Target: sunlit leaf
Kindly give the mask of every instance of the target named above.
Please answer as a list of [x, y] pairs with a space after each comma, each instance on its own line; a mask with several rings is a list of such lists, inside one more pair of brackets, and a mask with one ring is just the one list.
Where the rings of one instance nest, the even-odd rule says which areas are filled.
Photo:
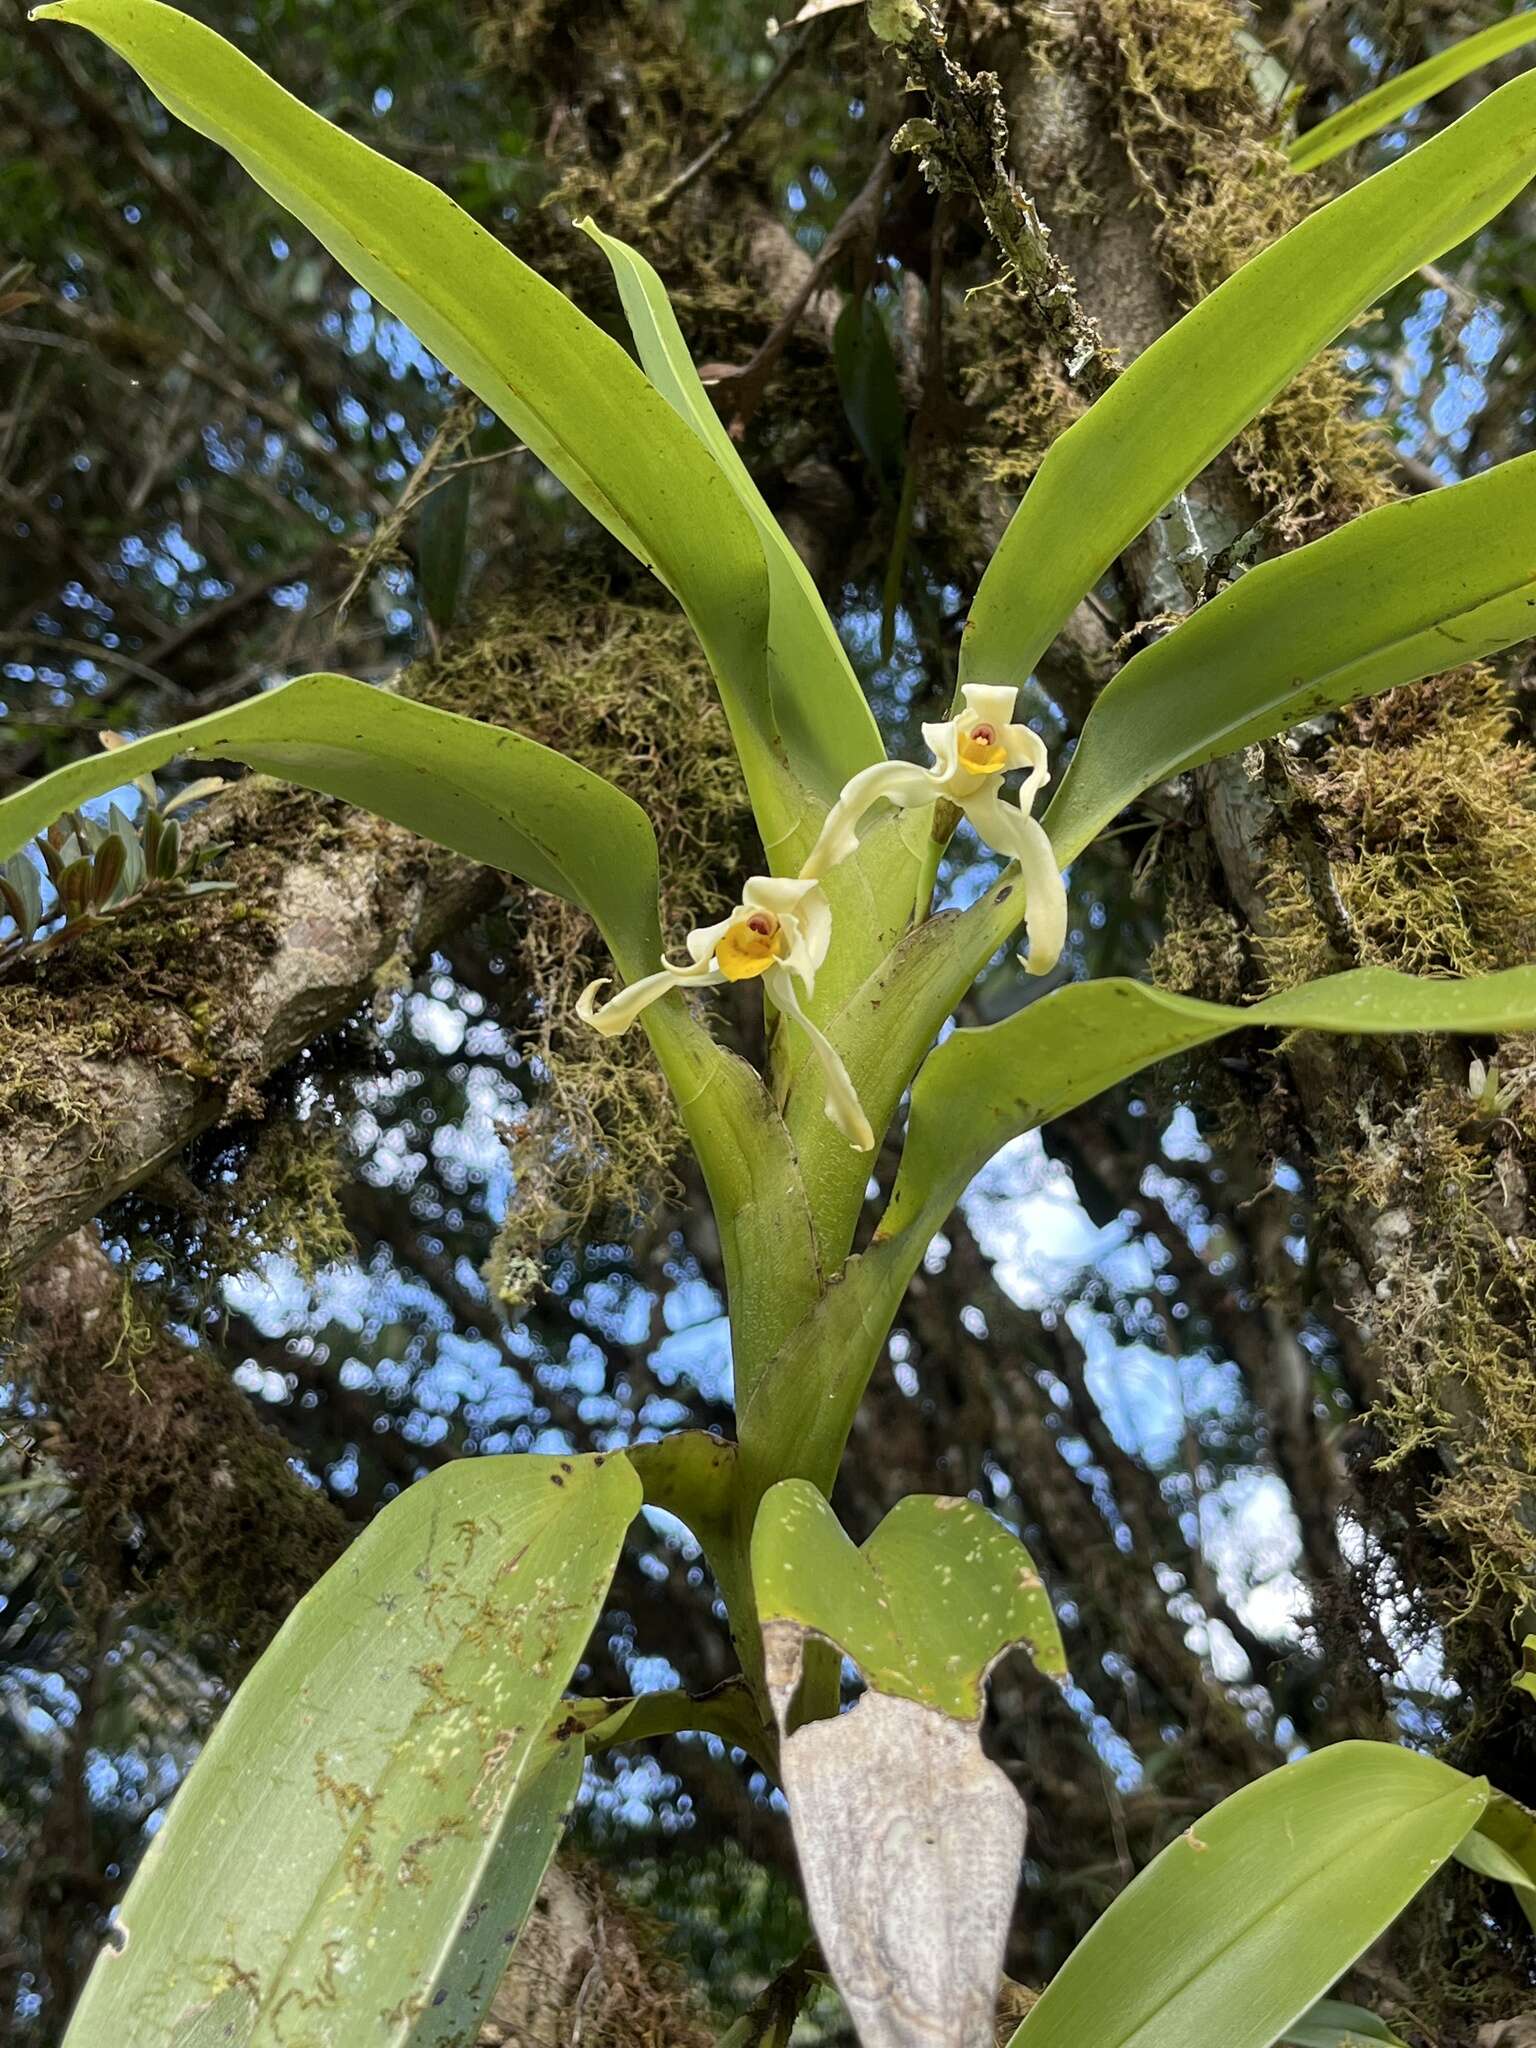
[[1381, 968], [1361, 968], [1298, 986], [1243, 1008], [1204, 1002], [1121, 978], [1069, 985], [1048, 994], [997, 1025], [956, 1031], [927, 1059], [914, 1085], [906, 1147], [880, 1237], [936, 1228], [975, 1172], [1009, 1140], [1080, 1104], [1147, 1065], [1251, 1025], [1347, 1034], [1435, 1033], [1492, 1034], [1536, 1028], [1536, 966], [1459, 980], [1416, 977]]
[[1167, 777], [1345, 703], [1488, 655], [1536, 634], [1536, 456], [1524, 456], [1454, 486], [1382, 507], [1324, 538], [1250, 571], [1129, 663], [1097, 697], [1045, 823], [1062, 863], [1069, 861], [1139, 792]]
[[660, 577], [688, 611], [716, 674], [764, 835], [771, 844], [802, 826], [803, 798], [784, 766], [774, 730], [766, 657], [769, 593], [760, 537], [719, 465], [618, 344], [430, 183], [376, 153], [301, 104], [216, 33], [157, 0], [58, 0], [33, 15], [89, 28], [127, 60], [177, 117], [226, 148], [267, 192], [305, 224], [345, 268], [517, 433], [584, 506]]
[[1382, 1743], [1345, 1742], [1273, 1771], [1232, 1795], [1176, 1839], [1118, 1896], [1070, 1956], [1012, 2038], [1017, 2048], [1188, 2048], [1192, 2042], [1222, 2043], [1222, 2048], [1266, 2048], [1296, 2023], [1397, 1916], [1475, 1824], [1487, 1798], [1487, 1786], [1426, 1756]]
[[391, 1503], [301, 1602], [220, 1720], [138, 1870], [71, 2023], [67, 2046], [214, 2040], [229, 2047], [438, 2048], [471, 2040], [545, 1869], [580, 1776], [581, 1744], [544, 1735], [598, 1614], [641, 1487], [623, 1457], [565, 1459], [529, 1455], [456, 1461]]
[[1140, 356], [1047, 453], [981, 581], [961, 651], [961, 681], [1023, 684], [1075, 606], [1125, 548], [1318, 351], [1397, 281], [1476, 231], [1522, 189], [1536, 167], [1536, 75], [1509, 83], [1423, 148], [1344, 194], [1253, 258]]
[[853, 774], [884, 754], [878, 728], [810, 573], [774, 517], [702, 385], [660, 277], [644, 256], [588, 219], [577, 223], [596, 243], [610, 262], [643, 368], [655, 386], [710, 451], [760, 535], [769, 575], [771, 596], [769, 634], [774, 712], [793, 764], [811, 789], [830, 803]]
[[1334, 158], [1474, 71], [1536, 38], [1536, 8], [1511, 15], [1457, 41], [1420, 64], [1388, 80], [1301, 135], [1288, 148], [1291, 170], [1304, 173]]
[[1120, 978], [1072, 985], [1053, 991], [998, 1025], [955, 1031], [925, 1060], [913, 1088], [906, 1143], [890, 1203], [868, 1249], [849, 1259], [839, 1278], [792, 1328], [770, 1371], [760, 1373], [739, 1403], [742, 1512], [750, 1512], [773, 1483], [793, 1474], [830, 1491], [862, 1395], [905, 1291], [933, 1235], [976, 1172], [1008, 1141], [1085, 1101], [1145, 1066], [1248, 1025], [1378, 1034], [1402, 1031], [1494, 1034], [1536, 1027], [1536, 966], [1462, 981], [1419, 978], [1375, 968], [1346, 972], [1242, 1008], [1204, 1003]]
[[[653, 972], [661, 960], [657, 851], [650, 822], [639, 806], [601, 777], [530, 739], [342, 678], [318, 675], [56, 771], [0, 801], [0, 854], [23, 845], [60, 812], [181, 754], [229, 759], [362, 806], [455, 851], [579, 903], [591, 913], [626, 979]], [[739, 1367], [773, 1354], [812, 1300], [820, 1283], [813, 1229], [787, 1130], [760, 1079], [745, 1061], [721, 1047], [678, 997], [652, 1005], [643, 1019], [698, 1153], [721, 1229], [722, 1251], [732, 1294]], [[744, 1276], [772, 1269], [773, 1288], [744, 1286]]]
[[471, 858], [565, 897], [590, 911], [627, 976], [649, 973], [658, 963], [662, 945], [657, 904], [658, 866], [653, 830], [642, 809], [604, 779], [533, 740], [338, 676], [317, 675], [59, 769], [0, 801], [0, 854], [19, 848], [63, 813], [179, 756], [232, 760], [357, 804]]
[[861, 1549], [850, 1542], [821, 1492], [798, 1479], [774, 1487], [760, 1507], [752, 1542], [752, 1567], [761, 1624], [821, 1636], [853, 1659], [870, 1686], [965, 1720], [979, 1720], [985, 1675], [1009, 1647], [1023, 1644], [1043, 1674], [1064, 1679], [1068, 1667], [1051, 1603], [1027, 1550], [995, 1516], [968, 1499], [915, 1495], [898, 1502]]

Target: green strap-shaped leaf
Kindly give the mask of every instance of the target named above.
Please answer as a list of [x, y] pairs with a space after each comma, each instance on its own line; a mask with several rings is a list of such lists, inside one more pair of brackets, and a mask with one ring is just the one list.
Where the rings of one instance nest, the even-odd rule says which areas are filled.
[[[315, 676], [61, 769], [0, 802], [0, 857], [20, 847], [64, 811], [184, 754], [233, 760], [363, 806], [429, 839], [572, 900], [590, 911], [627, 980], [653, 972], [661, 962], [657, 853], [651, 824], [641, 808], [603, 778], [530, 739], [336, 676]], [[820, 1269], [812, 1222], [787, 1131], [760, 1078], [745, 1061], [721, 1047], [678, 997], [652, 1005], [643, 1018], [703, 1167], [719, 1223], [740, 1363], [748, 1371], [777, 1348], [820, 1290]]]
[[1463, 1841], [1455, 1852], [1459, 1861], [1482, 1874], [1510, 1885], [1524, 1914], [1536, 1929], [1536, 1814], [1505, 1794], [1494, 1791], [1477, 1827]]
[[1152, 1063], [1250, 1025], [1350, 1034], [1433, 1033], [1494, 1034], [1536, 1028], [1536, 965], [1460, 980], [1415, 977], [1379, 967], [1352, 970], [1270, 996], [1245, 1008], [1205, 1002], [1118, 977], [1056, 989], [998, 1025], [956, 1031], [927, 1059], [914, 1084], [907, 1140], [892, 1199], [877, 1235], [882, 1240], [911, 1229], [920, 1235], [937, 1227], [974, 1174], [1003, 1145]]
[[1064, 865], [1136, 794], [1177, 772], [1259, 740], [1334, 707], [1496, 652], [1536, 633], [1536, 456], [1524, 456], [1454, 486], [1382, 507], [1326, 537], [1249, 572], [1125, 666], [1098, 696], [1044, 824]]
[[773, 706], [791, 763], [813, 791], [829, 804], [853, 775], [885, 752], [878, 728], [809, 571], [773, 515], [701, 383], [659, 274], [641, 254], [587, 220], [577, 223], [601, 249], [611, 265], [644, 372], [708, 449], [761, 537], [770, 583], [769, 641]]
[[1190, 2043], [1221, 2043], [1221, 2048], [1266, 2048], [1293, 2025], [1395, 1918], [1476, 1823], [1489, 1788], [1428, 1757], [1386, 1744], [1347, 1741], [1273, 1772], [1236, 1792], [1169, 1845], [1112, 1904], [1069, 1958], [1015, 2034], [1010, 2048], [1190, 2048]]
[[544, 1735], [594, 1624], [641, 1487], [625, 1459], [524, 1456], [458, 1461], [390, 1504], [295, 1610], [216, 1728], [137, 1873], [73, 2018], [67, 2046], [211, 2040], [229, 2048], [438, 2048], [471, 2041], [552, 1852], [580, 1773], [581, 1743]]
[[[956, 1031], [923, 1063], [913, 1088], [906, 1144], [889, 1206], [868, 1249], [855, 1256], [788, 1335], [776, 1359], [739, 1394], [740, 1514], [748, 1518], [771, 1485], [793, 1474], [830, 1491], [858, 1405], [913, 1273], [928, 1244], [973, 1176], [1003, 1145], [1156, 1061], [1250, 1025], [1349, 1033], [1435, 1032], [1497, 1033], [1536, 1027], [1536, 966], [1463, 981], [1422, 979], [1382, 969], [1355, 969], [1242, 1008], [1199, 1002], [1127, 980], [1111, 979], [1057, 989], [996, 1026]], [[1003, 911], [982, 929], [1004, 937]]]
[[1371, 2048], [1371, 2044], [1381, 2043], [1383, 2048], [1407, 2048], [1379, 2017], [1355, 2005], [1330, 1999], [1321, 1999], [1288, 2027], [1282, 2039], [1294, 2048]]
[[126, 59], [176, 117], [228, 150], [263, 188], [307, 226], [361, 285], [398, 316], [459, 379], [483, 399], [596, 517], [671, 589], [689, 614], [717, 677], [764, 835], [771, 843], [802, 827], [803, 799], [784, 765], [774, 732], [767, 667], [768, 583], [759, 536], [718, 464], [618, 344], [434, 186], [339, 130], [299, 102], [215, 32], [156, 0], [57, 0], [33, 15], [87, 27]]
[[1067, 1675], [1066, 1659], [1051, 1603], [1032, 1560], [1020, 1541], [983, 1507], [963, 1497], [908, 1496], [889, 1512], [862, 1549], [850, 1542], [822, 1493], [800, 1479], [774, 1486], [760, 1505], [750, 1556], [760, 1618], [766, 1631], [778, 1626], [829, 1641], [855, 1662], [870, 1687], [968, 1722], [980, 1722], [985, 1675], [1009, 1648], [1023, 1644], [1042, 1673], [1058, 1681]]
[[1483, 225], [1523, 188], [1536, 165], [1536, 75], [1513, 81], [1416, 152], [1333, 201], [1245, 265], [1144, 353], [1049, 450], [981, 581], [961, 651], [961, 681], [1023, 684], [1071, 612], [1119, 554], [1300, 369], [1385, 290]]
[[0, 857], [20, 848], [67, 810], [182, 756], [231, 760], [362, 806], [446, 847], [571, 900], [590, 912], [627, 977], [653, 972], [661, 957], [657, 853], [651, 824], [641, 808], [603, 778], [528, 738], [334, 675], [314, 675], [231, 707], [71, 764], [0, 801]]
[[1289, 146], [1288, 159], [1293, 172], [1309, 171], [1341, 154], [1480, 67], [1536, 39], [1536, 8], [1512, 15], [1462, 39], [1354, 101], [1298, 138]]

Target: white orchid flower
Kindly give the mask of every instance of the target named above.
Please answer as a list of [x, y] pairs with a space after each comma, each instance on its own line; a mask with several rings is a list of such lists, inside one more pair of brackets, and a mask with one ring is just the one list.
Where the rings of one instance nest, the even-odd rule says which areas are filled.
[[[1058, 962], [1068, 930], [1065, 890], [1056, 858], [1045, 832], [1029, 812], [1036, 793], [1050, 779], [1044, 742], [1026, 725], [1014, 722], [1016, 687], [967, 684], [961, 690], [965, 708], [956, 718], [922, 726], [923, 736], [935, 759], [931, 768], [894, 760], [876, 763], [853, 777], [829, 812], [817, 842], [802, 869], [803, 876], [818, 878], [855, 852], [858, 824], [881, 798], [904, 808], [927, 805], [946, 797], [960, 808], [987, 846], [1020, 864], [1027, 903], [1028, 972], [1045, 973]], [[1027, 770], [1014, 805], [1001, 795], [1001, 777], [1017, 767]]]
[[831, 908], [815, 878], [792, 879], [757, 876], [747, 882], [740, 902], [725, 919], [687, 934], [688, 965], [675, 967], [664, 963], [660, 971], [627, 986], [601, 1006], [596, 997], [609, 984], [604, 978], [590, 983], [576, 1004], [579, 1017], [606, 1037], [623, 1033], [647, 1006], [674, 989], [701, 989], [760, 977], [771, 1002], [805, 1031], [823, 1070], [826, 1086], [825, 1109], [829, 1118], [856, 1149], [870, 1151], [876, 1142], [842, 1061], [826, 1036], [803, 1014], [795, 983], [802, 983], [807, 997], [813, 993], [816, 975], [827, 956], [832, 934]]

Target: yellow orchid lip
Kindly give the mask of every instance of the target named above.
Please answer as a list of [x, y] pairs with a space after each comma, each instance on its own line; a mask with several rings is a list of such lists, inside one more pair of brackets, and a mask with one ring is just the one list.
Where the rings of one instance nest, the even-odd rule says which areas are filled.
[[957, 737], [957, 758], [964, 767], [974, 773], [992, 773], [1002, 771], [1007, 766], [1007, 751], [992, 724], [981, 723], [968, 732], [962, 732]]
[[732, 982], [758, 977], [788, 952], [788, 940], [780, 921], [773, 913], [759, 910], [733, 924], [716, 944], [715, 957], [719, 970]]

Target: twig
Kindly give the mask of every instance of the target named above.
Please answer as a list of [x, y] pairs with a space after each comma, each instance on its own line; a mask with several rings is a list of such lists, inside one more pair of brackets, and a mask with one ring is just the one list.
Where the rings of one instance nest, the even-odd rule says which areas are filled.
[[889, 138], [879, 151], [873, 172], [831, 230], [802, 282], [767, 338], [743, 368], [710, 380], [710, 394], [718, 412], [738, 434], [760, 402], [778, 360], [809, 304], [834, 266], [858, 236], [877, 224], [884, 195], [894, 171]]
[[1005, 270], [1031, 305], [1042, 331], [1059, 353], [1068, 379], [1095, 398], [1114, 379], [1114, 356], [1096, 323], [1079, 302], [1075, 279], [1051, 248], [1051, 238], [1030, 195], [1021, 187], [1008, 161], [1008, 131], [999, 82], [994, 72], [966, 73], [949, 55], [944, 34], [924, 2], [924, 23], [899, 49], [900, 60], [927, 94], [933, 118], [909, 120], [897, 134], [893, 147], [915, 152], [931, 190], [966, 191], [974, 198], [1003, 257]]
[[785, 83], [804, 63], [812, 43], [812, 31], [798, 39], [754, 95], [699, 154], [648, 202], [647, 210], [653, 217], [662, 214], [725, 151], [737, 142], [768, 105]]
[[374, 569], [391, 556], [411, 513], [428, 493], [428, 484], [438, 466], [467, 441], [477, 425], [481, 404], [475, 393], [461, 389], [408, 478], [395, 504], [387, 510], [358, 553], [356, 567], [336, 605], [337, 628], [344, 624], [350, 606]]
[[0, 646], [26, 646], [80, 655], [95, 661], [114, 664], [138, 677], [179, 694], [185, 694], [185, 687], [160, 670], [125, 654], [102, 646], [98, 643], [74, 638], [62, 638], [38, 632], [0, 631]]

